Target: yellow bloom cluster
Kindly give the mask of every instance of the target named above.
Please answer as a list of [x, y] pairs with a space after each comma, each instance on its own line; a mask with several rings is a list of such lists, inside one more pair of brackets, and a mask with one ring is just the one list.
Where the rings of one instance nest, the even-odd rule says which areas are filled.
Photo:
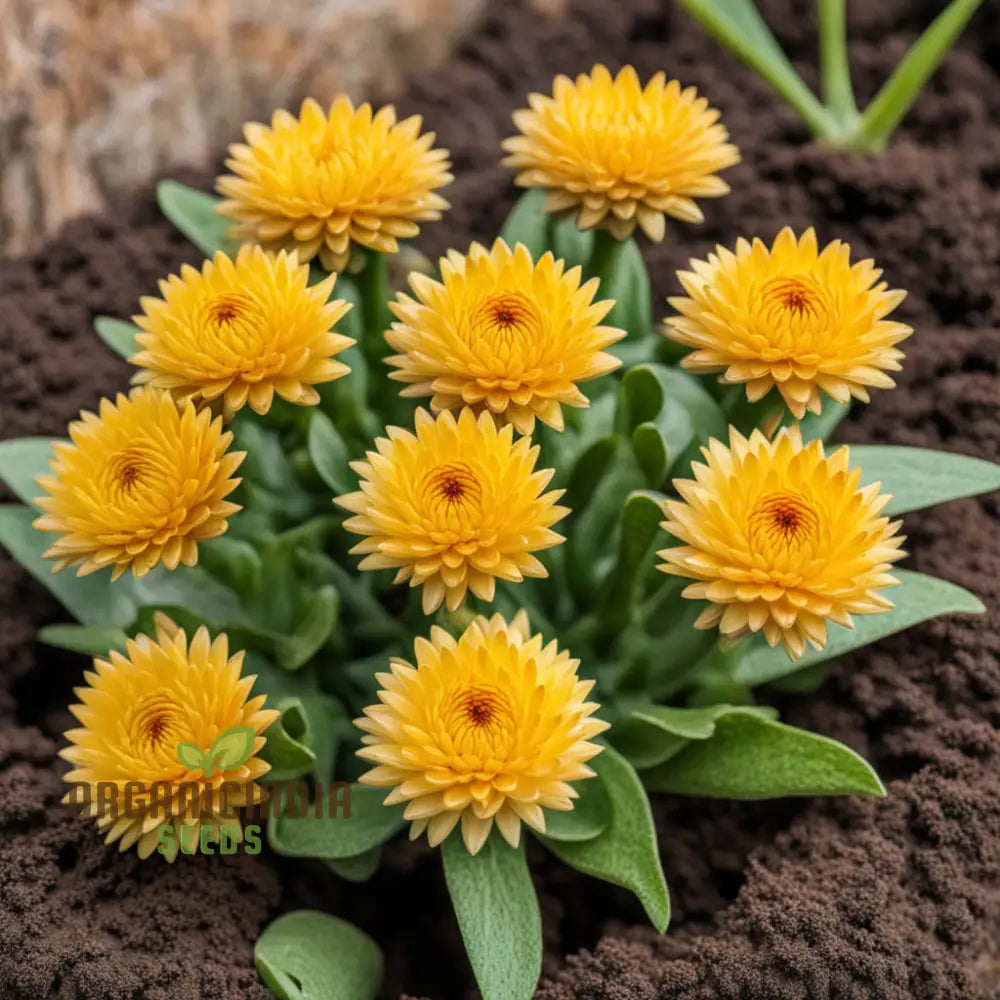
[[[248, 124], [219, 181], [220, 211], [250, 243], [160, 282], [160, 296], [141, 299], [133, 390], [74, 421], [43, 477], [36, 528], [58, 536], [45, 555], [83, 575], [109, 566], [113, 577], [196, 563], [199, 543], [226, 531], [241, 460], [224, 425], [245, 407], [264, 416], [279, 399], [304, 407], [321, 402], [318, 388], [350, 373], [338, 356], [355, 343], [335, 329], [351, 307], [335, 294], [334, 272], [310, 284], [310, 260], [333, 272], [347, 269], [358, 248], [389, 254], [448, 206], [436, 191], [451, 180], [447, 156], [415, 116], [399, 123], [391, 106], [376, 112], [341, 96], [327, 110], [307, 99], [298, 116], [276, 111], [269, 126]], [[590, 405], [580, 385], [620, 367], [611, 349], [626, 333], [604, 322], [615, 305], [579, 266], [499, 240], [442, 257], [439, 279], [417, 273], [390, 304], [396, 322], [363, 333], [387, 341], [389, 374], [404, 397], [428, 399], [409, 429], [390, 426], [353, 468], [359, 489], [336, 498], [363, 570], [394, 569], [396, 582], [420, 588], [423, 613], [458, 612], [468, 595], [492, 602], [497, 584], [547, 576], [540, 553], [564, 541], [553, 526], [570, 513], [530, 437], [539, 422], [561, 432], [568, 409]], [[494, 828], [516, 847], [522, 822], [544, 833], [546, 810], [570, 810], [606, 727], [569, 652], [531, 633], [523, 610], [512, 619], [475, 617], [458, 639], [437, 626], [415, 643], [415, 666], [395, 657], [361, 720], [366, 784], [390, 789], [386, 804], [405, 803], [412, 834], [438, 844], [458, 826], [468, 851], [478, 853]], [[661, 551], [663, 571], [691, 581], [683, 595], [708, 603], [696, 624], [733, 641], [756, 631], [795, 658], [826, 641], [827, 626], [892, 607], [883, 595], [903, 541], [876, 484], [863, 487], [844, 447], [829, 456], [794, 425], [773, 435], [730, 428], [728, 444], [713, 440], [664, 506], [664, 528], [678, 543]], [[265, 728], [274, 720], [222, 637], [186, 633], [161, 617], [155, 639], [140, 635], [87, 673], [66, 751], [73, 783], [139, 782], [138, 808], [123, 813], [100, 798], [89, 809], [108, 839], [147, 857], [170, 818], [218, 827], [227, 821], [209, 795], [226, 779], [244, 789], [235, 807], [258, 801]], [[886, 287], [872, 261], [851, 264], [848, 246], [836, 240], [821, 250], [811, 228], [798, 238], [786, 228], [771, 245], [743, 240], [678, 273], [685, 295], [672, 298], [667, 335], [691, 350], [681, 364], [745, 387], [751, 403], [776, 388], [794, 417], [820, 412], [824, 393], [842, 404], [892, 382], [909, 328], [887, 318], [904, 296]], [[557, 77], [552, 97], [532, 94], [504, 148], [519, 185], [546, 189], [548, 209], [626, 240], [637, 227], [656, 242], [664, 237], [666, 216], [701, 221], [696, 199], [727, 193], [718, 172], [738, 162], [739, 153], [703, 97], [658, 73], [644, 85], [630, 66], [614, 77], [601, 65], [575, 79]], [[231, 774], [192, 775], [176, 756], [179, 741], [203, 749], [232, 726], [253, 729], [253, 754]], [[148, 793], [158, 781], [173, 789], [158, 814]], [[178, 786], [194, 780], [198, 800], [185, 803]], [[362, 296], [363, 320], [377, 313]]]

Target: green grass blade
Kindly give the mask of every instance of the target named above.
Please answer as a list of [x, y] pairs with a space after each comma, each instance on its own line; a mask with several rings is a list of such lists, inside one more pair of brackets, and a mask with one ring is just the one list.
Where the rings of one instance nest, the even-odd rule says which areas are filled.
[[830, 112], [842, 122], [852, 124], [857, 120], [857, 109], [853, 92], [847, 46], [845, 0], [818, 0], [820, 73], [823, 99]]
[[860, 121], [855, 146], [875, 149], [883, 147], [915, 101], [925, 83], [935, 71], [981, 3], [981, 0], [954, 0], [929, 26], [914, 44], [864, 112]]
[[753, 69], [773, 87], [800, 115], [815, 135], [822, 138], [833, 138], [837, 132], [836, 124], [829, 113], [797, 74], [760, 14], [752, 0], [679, 0], [681, 6], [713, 36]]

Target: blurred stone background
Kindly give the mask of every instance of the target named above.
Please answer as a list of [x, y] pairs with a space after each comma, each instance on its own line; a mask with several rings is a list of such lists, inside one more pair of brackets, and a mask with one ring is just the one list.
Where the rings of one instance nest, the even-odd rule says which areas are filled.
[[[385, 100], [397, 93], [406, 79], [444, 57], [491, 0], [85, 0], [0, 0], [0, 253], [22, 253], [38, 245], [71, 216], [104, 209], [142, 183], [178, 165], [204, 166], [217, 162], [246, 119], [266, 119], [275, 107], [293, 106], [308, 93], [325, 102], [341, 90], [357, 98]], [[538, 0], [539, 6], [552, 7], [552, 0]]]

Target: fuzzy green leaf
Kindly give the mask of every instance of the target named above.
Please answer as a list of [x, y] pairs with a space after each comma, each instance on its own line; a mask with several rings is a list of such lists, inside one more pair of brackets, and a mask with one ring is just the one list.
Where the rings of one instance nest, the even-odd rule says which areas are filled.
[[319, 409], [312, 414], [309, 427], [308, 440], [309, 454], [318, 472], [326, 484], [335, 494], [340, 495], [350, 492], [356, 483], [356, 477], [349, 468], [350, 457], [348, 449], [336, 427], [328, 416]]
[[620, 409], [623, 425], [621, 429], [630, 432], [642, 423], [654, 421], [661, 411], [665, 399], [664, 389], [654, 367], [650, 365], [643, 365], [630, 369], [621, 380], [620, 394], [621, 398]]
[[293, 780], [309, 772], [315, 763], [316, 756], [311, 748], [312, 734], [307, 711], [300, 697], [282, 699], [275, 706], [282, 715], [264, 732], [267, 740], [259, 755], [272, 766], [266, 780], [275, 782]]
[[591, 763], [598, 776], [604, 786], [610, 801], [610, 814], [608, 827], [595, 838], [575, 843], [543, 838], [547, 846], [566, 863], [582, 872], [627, 888], [636, 894], [657, 931], [664, 932], [669, 921], [669, 897], [659, 857], [655, 830], [648, 799], [637, 774], [627, 760], [611, 747], [606, 747]]
[[172, 180], [163, 180], [157, 186], [157, 200], [161, 210], [168, 220], [209, 258], [221, 250], [232, 256], [238, 249], [239, 244], [228, 238], [227, 233], [233, 222], [215, 212], [220, 199]]
[[28, 437], [5, 440], [0, 443], [0, 478], [22, 502], [31, 506], [36, 498], [45, 493], [36, 483], [36, 477], [51, 474], [50, 462], [55, 457], [52, 449], [53, 439], [39, 437]]
[[598, 300], [614, 299], [616, 304], [604, 321], [608, 325], [626, 330], [628, 341], [643, 340], [649, 335], [653, 327], [651, 308], [652, 301], [649, 275], [639, 247], [634, 237], [619, 242], [605, 232], [601, 231], [595, 235], [595, 248], [591, 263], [592, 269], [601, 248], [601, 240], [610, 241], [610, 249], [599, 266], [600, 287], [596, 296]]
[[470, 856], [457, 830], [447, 837], [441, 847], [446, 881], [465, 946], [483, 1000], [531, 1000], [541, 969], [542, 945], [540, 912], [525, 858], [523, 841], [518, 849], [512, 848], [494, 831], [478, 854]]
[[266, 927], [254, 946], [254, 961], [263, 982], [281, 1000], [374, 1000], [379, 991], [383, 973], [383, 960], [378, 946], [362, 931], [343, 920], [318, 911], [300, 910], [282, 915]]
[[339, 594], [333, 586], [326, 585], [313, 592], [301, 614], [294, 634], [283, 638], [276, 646], [274, 654], [278, 665], [288, 670], [297, 670], [310, 660], [328, 640], [338, 620], [339, 608]]
[[66, 624], [53, 624], [42, 627], [37, 634], [38, 639], [46, 645], [94, 657], [107, 658], [111, 650], [124, 653], [127, 635], [125, 631], [119, 628], [95, 625], [89, 626]]
[[822, 650], [808, 649], [798, 661], [792, 661], [780, 647], [773, 649], [759, 641], [747, 643], [747, 653], [738, 661], [735, 671], [735, 680], [753, 686], [777, 679], [859, 648], [940, 615], [955, 613], [979, 614], [985, 610], [981, 601], [973, 594], [950, 582], [911, 571], [894, 569], [893, 573], [900, 581], [900, 585], [887, 592], [896, 607], [883, 613], [854, 617], [854, 629], [849, 629], [836, 625], [828, 625], [828, 641]]
[[584, 841], [592, 839], [604, 831], [610, 821], [611, 804], [603, 782], [598, 779], [587, 779], [576, 782], [573, 786], [579, 797], [573, 801], [573, 809], [569, 811], [561, 811], [549, 810], [545, 811], [546, 827], [545, 835], [548, 839], [562, 841]]
[[568, 506], [575, 512], [581, 510], [589, 504], [595, 493], [616, 452], [619, 440], [616, 436], [608, 436], [598, 440], [581, 453], [571, 470], [565, 494], [561, 502]]
[[549, 225], [551, 217], [544, 209], [546, 193], [543, 189], [528, 189], [519, 197], [500, 230], [500, 237], [513, 249], [518, 242], [524, 244], [536, 261], [549, 247]]
[[352, 783], [350, 790], [350, 814], [318, 817], [311, 815], [296, 818], [285, 815], [269, 819], [268, 836], [272, 848], [279, 854], [287, 856], [337, 859], [353, 857], [383, 843], [404, 826], [403, 807], [382, 805], [388, 790]]
[[136, 336], [142, 332], [139, 327], [130, 322], [125, 321], [112, 317], [102, 315], [95, 318], [93, 322], [95, 330], [101, 339], [115, 354], [127, 360], [140, 351], [141, 347], [136, 341]]
[[642, 775], [645, 785], [653, 791], [673, 794], [753, 800], [796, 796], [858, 794], [882, 796], [884, 788], [870, 765], [851, 749], [831, 739], [767, 719], [750, 712], [732, 711], [716, 719], [714, 733], [708, 739], [693, 741], [679, 753]]
[[657, 490], [662, 484], [667, 472], [669, 458], [668, 448], [663, 435], [655, 423], [645, 422], [638, 425], [632, 433], [632, 445], [636, 458], [646, 477], [648, 486]]
[[777, 718], [777, 711], [768, 707], [748, 707], [719, 704], [698, 708], [660, 706], [650, 704], [632, 710], [616, 723], [610, 734], [615, 746], [638, 768], [654, 767], [680, 752], [690, 741], [709, 739], [715, 732], [717, 719], [732, 713], [751, 713], [767, 719]]
[[376, 846], [361, 854], [352, 857], [339, 859], [325, 859], [325, 865], [339, 877], [353, 883], [362, 883], [370, 879], [378, 869], [381, 860], [382, 852], [381, 847]]
[[52, 572], [53, 563], [41, 554], [50, 546], [53, 537], [32, 527], [32, 523], [38, 515], [36, 511], [20, 505], [1, 505], [0, 510], [0, 544], [80, 622], [86, 625], [129, 625], [135, 617], [137, 605], [128, 583], [120, 580], [113, 586], [107, 571], [79, 578], [71, 568], [56, 574]]
[[861, 483], [881, 482], [881, 494], [889, 493], [893, 497], [882, 513], [893, 516], [922, 509], [951, 500], [987, 493], [1000, 489], [1000, 465], [969, 456], [920, 448], [873, 445], [850, 446], [851, 465], [862, 468]]

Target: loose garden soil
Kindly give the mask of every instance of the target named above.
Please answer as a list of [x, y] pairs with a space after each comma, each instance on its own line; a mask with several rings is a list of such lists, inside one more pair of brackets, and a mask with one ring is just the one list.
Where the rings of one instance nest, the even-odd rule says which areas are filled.
[[[538, 851], [533, 863], [544, 915], [545, 959], [539, 998], [559, 1000], [982, 1000], [1000, 997], [1000, 501], [995, 494], [907, 517], [911, 567], [953, 580], [977, 593], [990, 609], [985, 617], [952, 617], [918, 628], [847, 659], [818, 694], [779, 698], [785, 718], [845, 741], [873, 761], [888, 786], [888, 798], [749, 804], [660, 800], [655, 807], [674, 910], [672, 929], [658, 937], [628, 894], [570, 872]], [[676, 289], [673, 271], [717, 243], [815, 224], [822, 240], [846, 238], [857, 256], [875, 256], [891, 285], [911, 291], [900, 312], [915, 328], [899, 390], [879, 393], [839, 432], [843, 440], [930, 446], [1000, 460], [1000, 15], [986, 4], [883, 157], [858, 159], [813, 146], [797, 120], [761, 83], [705, 37], [670, 0], [574, 0], [565, 15], [549, 19], [505, 1], [449, 63], [419, 81], [399, 103], [403, 112], [420, 111], [454, 156], [453, 210], [421, 238], [427, 253], [492, 238], [515, 195], [497, 147], [528, 90], [548, 90], [553, 74], [633, 62], [644, 77], [659, 69], [697, 86], [718, 106], [745, 159], [727, 175], [734, 193], [706, 206], [703, 226], [671, 225], [666, 244], [647, 250], [658, 302]], [[0, 556], [0, 999], [258, 1000], [267, 996], [252, 967], [253, 940], [269, 920], [289, 908], [318, 906], [359, 923], [386, 948], [385, 998], [474, 996], [435, 853], [404, 841], [388, 849], [382, 872], [361, 887], [338, 882], [320, 866], [267, 856], [140, 861], [104, 847], [94, 828], [64, 816], [56, 752], [84, 661], [34, 643], [36, 628], [65, 616], [51, 599], [5, 556]], [[31, 258], [0, 261], [0, 437], [60, 434], [79, 409], [126, 385], [127, 369], [98, 342], [89, 322], [97, 312], [128, 316], [159, 278], [198, 255], [159, 218], [149, 191], [115, 216], [77, 221]], [[852, 3], [852, 53], [860, 97], [865, 100], [940, 6], [940, 0]], [[771, 0], [761, 5], [807, 79], [814, 79], [814, 3]], [[209, 187], [209, 175], [184, 177]]]

